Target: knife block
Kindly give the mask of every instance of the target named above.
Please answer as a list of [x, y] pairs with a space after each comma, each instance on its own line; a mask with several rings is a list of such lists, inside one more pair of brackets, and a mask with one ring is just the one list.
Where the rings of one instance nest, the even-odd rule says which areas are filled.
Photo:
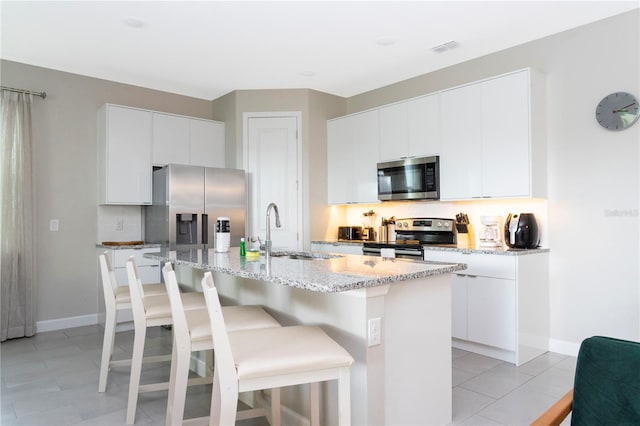
[[475, 238], [472, 225], [470, 224], [463, 225], [465, 226], [456, 225], [458, 231], [456, 238], [456, 244], [458, 248], [475, 248]]

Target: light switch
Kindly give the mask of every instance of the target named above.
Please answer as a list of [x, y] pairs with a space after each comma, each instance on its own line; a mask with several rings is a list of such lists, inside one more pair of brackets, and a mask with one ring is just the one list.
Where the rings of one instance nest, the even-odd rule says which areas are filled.
[[59, 220], [57, 219], [51, 219], [50, 222], [50, 231], [59, 231]]

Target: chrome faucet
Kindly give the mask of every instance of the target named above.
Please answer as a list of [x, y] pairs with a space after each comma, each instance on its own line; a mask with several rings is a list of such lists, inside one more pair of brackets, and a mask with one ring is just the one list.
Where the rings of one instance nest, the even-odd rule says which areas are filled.
[[271, 239], [270, 218], [270, 212], [272, 208], [275, 213], [276, 217], [276, 221], [275, 223], [276, 227], [280, 228], [281, 226], [279, 215], [278, 208], [276, 204], [272, 202], [267, 206], [266, 217], [266, 229], [265, 252], [266, 258], [270, 257], [271, 253], [272, 243]]

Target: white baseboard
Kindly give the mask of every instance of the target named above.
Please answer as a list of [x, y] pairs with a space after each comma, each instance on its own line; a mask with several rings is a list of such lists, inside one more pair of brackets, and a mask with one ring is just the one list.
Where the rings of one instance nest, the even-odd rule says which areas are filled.
[[580, 345], [580, 343], [569, 342], [567, 341], [563, 341], [555, 339], [549, 339], [549, 351], [557, 353], [570, 356], [577, 357]]
[[98, 314], [90, 314], [87, 315], [63, 318], [51, 320], [39, 321], [37, 323], [37, 332], [44, 332], [65, 329], [83, 326], [98, 324]]

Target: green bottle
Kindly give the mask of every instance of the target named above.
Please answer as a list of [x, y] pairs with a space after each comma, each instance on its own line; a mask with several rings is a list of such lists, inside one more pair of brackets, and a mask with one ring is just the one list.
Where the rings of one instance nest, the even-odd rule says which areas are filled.
[[240, 255], [241, 257], [245, 257], [246, 255], [246, 248], [245, 239], [243, 238], [241, 238], [240, 243]]

